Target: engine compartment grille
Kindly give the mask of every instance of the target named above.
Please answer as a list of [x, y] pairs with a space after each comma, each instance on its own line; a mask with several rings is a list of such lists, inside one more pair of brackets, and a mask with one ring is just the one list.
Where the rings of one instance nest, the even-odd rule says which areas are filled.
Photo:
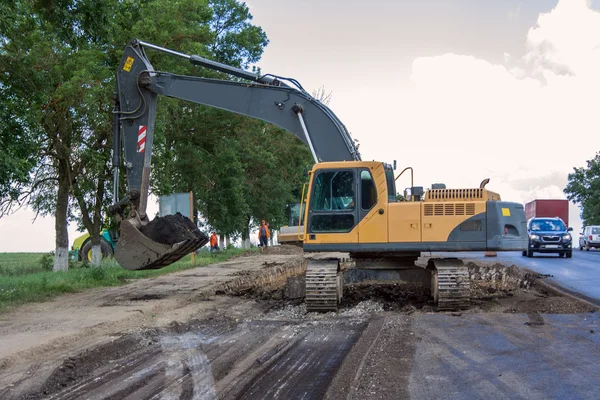
[[454, 216], [475, 215], [475, 203], [425, 203], [424, 206], [424, 216]]
[[484, 195], [484, 189], [478, 188], [472, 189], [432, 189], [427, 191], [427, 200], [466, 200], [483, 199]]

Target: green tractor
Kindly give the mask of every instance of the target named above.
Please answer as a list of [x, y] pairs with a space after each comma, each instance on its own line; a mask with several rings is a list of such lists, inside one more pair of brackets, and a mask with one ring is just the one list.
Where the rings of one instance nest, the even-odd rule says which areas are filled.
[[[92, 245], [90, 236], [87, 232], [75, 239], [71, 251], [69, 252], [71, 260], [78, 261], [88, 262], [92, 260]], [[118, 239], [107, 229], [102, 229], [100, 238], [101, 250], [101, 255], [102, 259], [114, 256], [114, 249]]]

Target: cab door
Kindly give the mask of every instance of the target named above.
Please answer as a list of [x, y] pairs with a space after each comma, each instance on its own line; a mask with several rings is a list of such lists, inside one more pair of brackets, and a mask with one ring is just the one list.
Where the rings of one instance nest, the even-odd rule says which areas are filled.
[[358, 168], [358, 213], [360, 222], [358, 226], [359, 243], [388, 243], [388, 237], [387, 191], [385, 177], [385, 172], [383, 168]]
[[304, 242], [309, 245], [315, 245], [337, 243], [358, 243], [358, 230], [356, 226], [359, 219], [357, 201], [357, 168], [341, 168], [339, 169], [319, 169], [315, 174], [312, 181], [308, 214], [307, 226], [308, 240]]

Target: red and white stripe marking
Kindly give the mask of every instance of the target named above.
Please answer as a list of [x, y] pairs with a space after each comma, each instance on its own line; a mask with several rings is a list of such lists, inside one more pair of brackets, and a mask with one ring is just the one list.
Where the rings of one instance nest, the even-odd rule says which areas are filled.
[[146, 134], [146, 126], [140, 125], [138, 131], [138, 142], [137, 151], [141, 153], [145, 152]]

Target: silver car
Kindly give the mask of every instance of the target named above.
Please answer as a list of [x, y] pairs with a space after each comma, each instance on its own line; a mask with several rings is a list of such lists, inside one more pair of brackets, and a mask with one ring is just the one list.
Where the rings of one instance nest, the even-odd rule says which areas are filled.
[[588, 251], [592, 248], [600, 248], [600, 226], [586, 226], [584, 230], [579, 239], [579, 249]]

